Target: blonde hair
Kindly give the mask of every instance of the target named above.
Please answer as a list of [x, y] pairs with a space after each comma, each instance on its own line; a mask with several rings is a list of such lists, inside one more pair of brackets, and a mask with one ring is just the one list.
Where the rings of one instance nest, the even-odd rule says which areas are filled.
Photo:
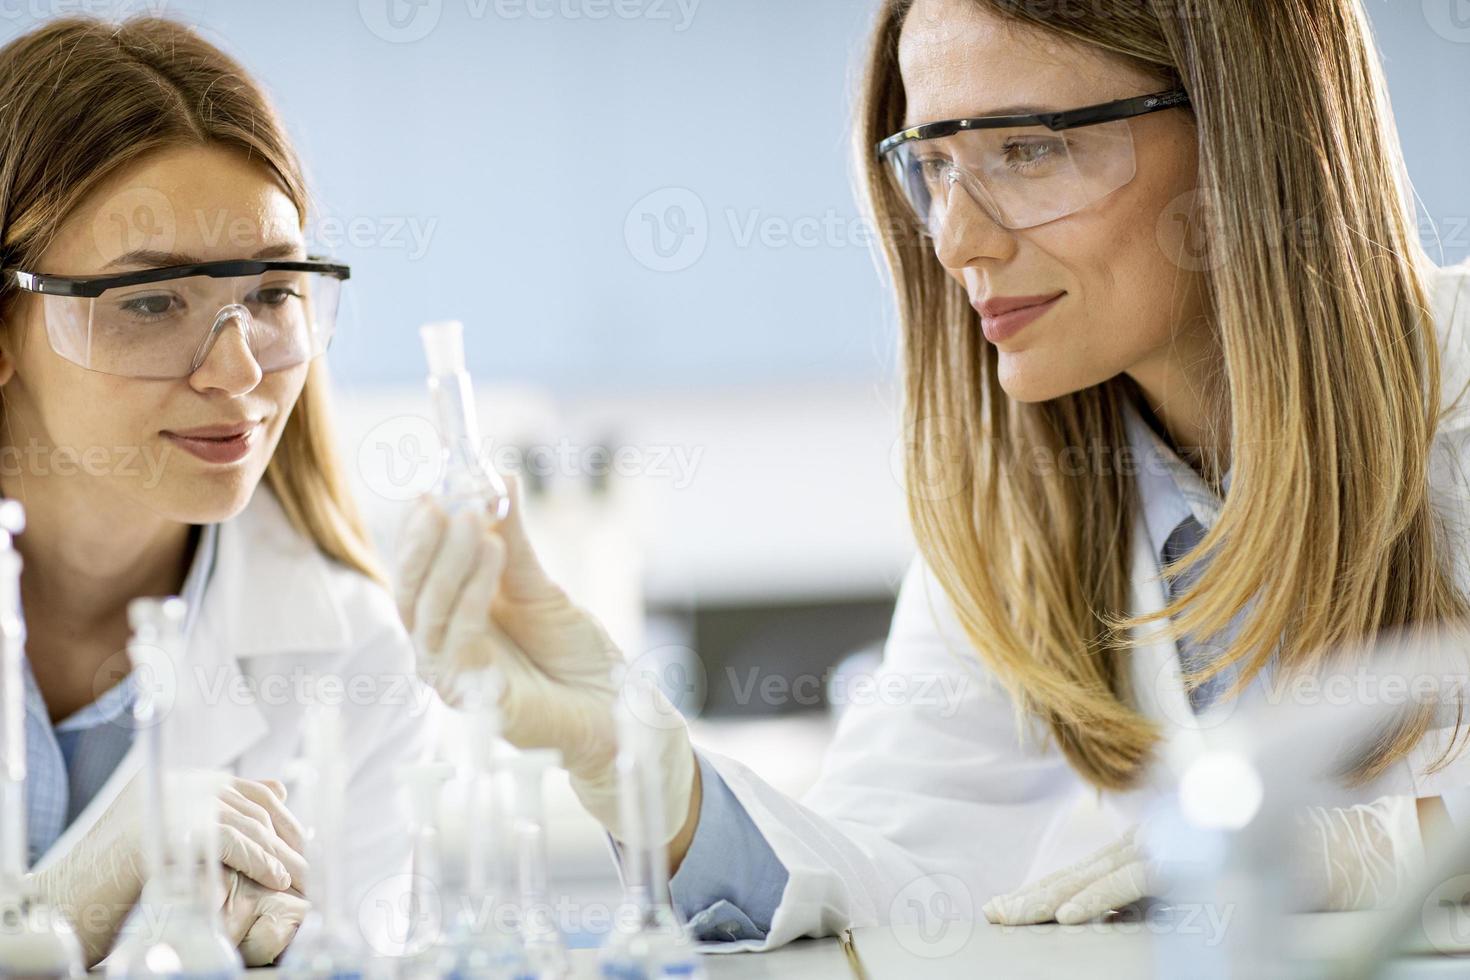
[[[999, 385], [995, 356], [962, 289], [945, 274], [928, 243], [903, 219], [903, 204], [871, 148], [907, 122], [896, 45], [911, 0], [886, 0], [880, 10], [867, 63], [857, 140], [867, 197], [894, 285], [903, 336], [909, 508], [918, 543], [979, 655], [1008, 688], [1021, 711], [1042, 721], [1074, 768], [1099, 789], [1135, 786], [1162, 734], [1134, 705], [1127, 671], [1136, 628], [1170, 637], [1217, 635], [1248, 603], [1256, 602], [1226, 651], [1194, 684], [1237, 663], [1241, 669], [1232, 697], [1274, 657], [1282, 668], [1314, 670], [1332, 650], [1402, 628], [1464, 617], [1468, 604], [1453, 582], [1446, 530], [1431, 504], [1427, 469], [1441, 404], [1439, 352], [1398, 143], [1365, 14], [1356, 0], [1306, 0], [1265, 10], [1249, 0], [1131, 0], [1057, 5], [1008, 0], [973, 0], [998, 15], [1103, 50], [1191, 97], [1198, 135], [1205, 303], [1218, 332], [1230, 408], [1231, 486], [1218, 520], [1196, 549], [1164, 572], [1173, 577], [1208, 556], [1197, 583], [1155, 616], [1131, 616], [1130, 548], [1137, 490], [1125, 467], [1079, 473], [1028, 464], [1038, 451], [1058, 460], [1070, 446], [1116, 452], [1125, 447], [1124, 408], [1141, 393], [1127, 376], [1039, 404], [1013, 403]], [[1428, 707], [1384, 736], [1352, 775], [1370, 780], [1413, 747], [1430, 725]], [[1310, 214], [1316, 234], [1273, 239], [1269, 230]], [[929, 471], [943, 465], [938, 493]]]
[[[106, 178], [155, 150], [178, 145], [207, 144], [232, 148], [268, 168], [296, 206], [304, 227], [308, 212], [308, 195], [301, 168], [282, 125], [265, 94], [238, 63], [185, 26], [162, 18], [135, 18], [119, 24], [73, 16], [53, 21], [0, 48], [0, 267], [32, 268], [78, 203]], [[310, 365], [305, 383], [264, 476], [292, 523], [328, 556], [379, 581], [384, 581], [333, 445], [326, 367], [320, 359]], [[0, 311], [11, 312], [18, 290], [7, 280], [0, 287]]]

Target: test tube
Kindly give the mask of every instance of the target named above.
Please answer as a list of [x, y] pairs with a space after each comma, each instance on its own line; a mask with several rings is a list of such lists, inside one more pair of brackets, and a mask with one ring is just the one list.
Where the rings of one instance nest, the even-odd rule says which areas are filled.
[[108, 980], [227, 978], [244, 976], [243, 962], [220, 921], [216, 798], [226, 776], [222, 773], [187, 769], [180, 764], [184, 741], [201, 706], [194, 687], [184, 682], [184, 625], [187, 608], [182, 598], [136, 598], [127, 606], [131, 637], [128, 647], [136, 690], [133, 713], [144, 764], [141, 776], [146, 782], [146, 828], [144, 838], [147, 877], [142, 896], [134, 908], [106, 965]]
[[423, 325], [419, 330], [429, 368], [427, 383], [441, 440], [441, 471], [432, 493], [449, 513], [470, 506], [482, 508], [495, 519], [503, 519], [509, 512], [510, 500], [504, 483], [494, 469], [483, 461], [472, 385], [465, 364], [462, 324], [458, 321], [439, 321]]
[[608, 980], [652, 980], [677, 977], [698, 980], [705, 974], [687, 928], [670, 898], [662, 785], [650, 727], [631, 709], [629, 693], [622, 668], [614, 671], [614, 687], [620, 692], [613, 708], [618, 742], [615, 763], [618, 786], [620, 824], [625, 838], [620, 844], [620, 865], [623, 882], [623, 898], [615, 926], [601, 952], [599, 963], [601, 975]]
[[505, 817], [498, 764], [500, 725], [498, 704], [501, 682], [497, 669], [487, 668], [462, 675], [457, 681], [460, 710], [467, 725], [465, 737], [469, 749], [456, 786], [464, 793], [464, 821], [456, 836], [464, 858], [448, 889], [455, 904], [437, 962], [439, 976], [465, 980], [529, 980], [533, 977], [521, 937], [502, 914], [512, 895], [507, 875]]
[[308, 863], [311, 869], [311, 908], [282, 960], [279, 973], [289, 980], [364, 980], [376, 973], [362, 933], [348, 913], [345, 892], [343, 842], [345, 793], [347, 780], [340, 707], [315, 701], [307, 706], [303, 722], [303, 756], [294, 767], [298, 789], [294, 797], [301, 802]]
[[514, 809], [513, 824], [522, 936], [531, 975], [539, 980], [558, 980], [568, 975], [570, 963], [564, 939], [553, 914], [549, 885], [549, 869], [543, 787], [546, 772], [561, 765], [560, 753], [552, 749], [531, 749], [522, 751], [506, 762], [514, 783]]
[[440, 895], [443, 884], [444, 857], [439, 826], [439, 810], [444, 784], [453, 774], [453, 767], [446, 763], [420, 763], [402, 767], [400, 777], [407, 788], [410, 800], [413, 844], [413, 883], [409, 901], [408, 921], [403, 960], [398, 974], [404, 979], [438, 977], [433, 962], [445, 934]]
[[26, 768], [24, 687], [23, 674], [25, 628], [20, 596], [21, 557], [14, 547], [13, 536], [24, 530], [24, 510], [19, 501], [0, 501], [0, 977], [51, 980], [84, 976], [81, 948], [66, 918], [39, 901], [29, 883], [25, 790]]

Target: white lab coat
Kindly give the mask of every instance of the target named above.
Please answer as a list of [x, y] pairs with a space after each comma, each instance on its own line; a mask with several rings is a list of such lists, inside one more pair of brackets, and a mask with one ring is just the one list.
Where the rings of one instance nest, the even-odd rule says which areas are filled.
[[[1171, 778], [1166, 760], [1155, 766], [1144, 786], [1125, 794], [1103, 794], [1102, 802], [1032, 722], [1018, 723], [1011, 700], [980, 663], [932, 574], [916, 563], [902, 585], [874, 697], [845, 709], [817, 783], [800, 803], [782, 794], [733, 759], [707, 754], [790, 874], [766, 941], [741, 942], [725, 948], [768, 948], [804, 935], [829, 935], [844, 927], [915, 919], [915, 909], [974, 917], [984, 902], [1106, 845], [1138, 818]], [[1139, 708], [1169, 733], [1159, 759], [1179, 759], [1211, 738], [1212, 729], [1196, 724], [1180, 676], [1176, 644], [1157, 642], [1133, 652], [1131, 672]], [[1450, 521], [1463, 587], [1470, 589], [1470, 488], [1465, 473], [1470, 436], [1470, 411], [1462, 411], [1442, 425], [1431, 481], [1440, 507]], [[1470, 264], [1433, 271], [1436, 322], [1444, 344], [1445, 397], [1448, 403], [1470, 381]], [[1421, 772], [1440, 744], [1433, 732], [1412, 756], [1372, 786], [1369, 797], [1393, 792], [1463, 801], [1470, 779], [1470, 759], [1464, 758], [1433, 776]], [[1141, 515], [1134, 521], [1132, 603], [1134, 613], [1163, 608], [1164, 592]], [[940, 680], [961, 692], [955, 699], [944, 696]], [[1019, 723], [1033, 728], [1024, 743]]]
[[[312, 675], [336, 684], [340, 701], [348, 771], [343, 877], [349, 920], [359, 922], [374, 949], [388, 953], [402, 937], [390, 913], [402, 915], [409, 882], [411, 848], [406, 801], [400, 798], [396, 767], [424, 758], [432, 739], [432, 692], [416, 680], [413, 650], [389, 593], [365, 576], [330, 559], [292, 527], [274, 493], [263, 483], [242, 513], [220, 525], [215, 560], [187, 646], [186, 657], [203, 689], [209, 721], [185, 745], [185, 763], [256, 779], [276, 778], [288, 785], [287, 807], [298, 794], [291, 763], [300, 756], [305, 678]], [[37, 865], [44, 868], [63, 856], [93, 825], [142, 765], [137, 742], [110, 779]]]

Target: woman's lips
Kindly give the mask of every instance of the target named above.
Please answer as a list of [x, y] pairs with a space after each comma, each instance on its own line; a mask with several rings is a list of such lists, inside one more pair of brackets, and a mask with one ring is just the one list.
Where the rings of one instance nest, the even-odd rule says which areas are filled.
[[[171, 442], [198, 458], [207, 462], [219, 464], [235, 463], [245, 458], [249, 453], [260, 427], [257, 423], [232, 435], [220, 436], [186, 435], [165, 431], [161, 434]], [[189, 430], [195, 433], [202, 430]]]
[[987, 340], [994, 344], [998, 344], [1014, 336], [1032, 322], [1046, 313], [1066, 294], [1063, 292], [1041, 302], [993, 315], [988, 315], [977, 305], [977, 311], [981, 313], [982, 331]]

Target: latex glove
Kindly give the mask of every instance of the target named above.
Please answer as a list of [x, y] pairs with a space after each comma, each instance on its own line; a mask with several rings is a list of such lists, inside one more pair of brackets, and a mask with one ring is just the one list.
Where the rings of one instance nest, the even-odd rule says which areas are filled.
[[[146, 785], [141, 773], [132, 780], [80, 840], [55, 863], [34, 875], [35, 885], [44, 902], [69, 916], [90, 966], [96, 963], [107, 951], [139, 895], [146, 877], [144, 829], [146, 806]], [[301, 827], [283, 804], [285, 793], [282, 784], [227, 777], [219, 793], [219, 861], [267, 887], [289, 889], [298, 875], [304, 879], [307, 864], [301, 854]]]
[[221, 916], [226, 933], [237, 946], [247, 967], [267, 966], [275, 962], [291, 942], [310, 908], [310, 903], [299, 894], [265, 888], [233, 869], [226, 869], [224, 899], [221, 909]]
[[647, 678], [631, 677], [622, 693], [613, 689], [612, 672], [624, 659], [598, 620], [576, 605], [545, 573], [524, 530], [518, 481], [507, 479], [512, 501], [508, 518], [496, 524], [482, 511], [460, 511], [451, 518], [429, 498], [420, 499], [406, 523], [401, 540], [396, 592], [400, 612], [420, 651], [420, 670], [451, 706], [460, 701], [455, 681], [459, 673], [494, 665], [503, 677], [500, 705], [504, 738], [521, 748], [557, 748], [581, 803], [617, 839], [627, 839], [619, 820], [614, 765], [616, 746], [613, 707], [618, 695], [628, 697], [637, 718], [652, 726], [663, 780], [666, 840], [675, 837], [687, 819], [696, 767], [684, 720]]
[[1301, 841], [1295, 868], [1297, 891], [1303, 902], [1303, 911], [1343, 911], [1391, 906], [1400, 889], [1424, 867], [1425, 855], [1415, 801], [1411, 796], [1384, 796], [1370, 803], [1344, 808], [1309, 807], [1297, 815], [1297, 831]]
[[1142, 830], [1136, 825], [1117, 841], [1079, 862], [1040, 879], [1016, 891], [992, 898], [981, 910], [991, 923], [1018, 926], [1054, 921], [1064, 924], [1082, 923], [1151, 895], [1157, 878], [1156, 867], [1146, 856], [1141, 846]]

